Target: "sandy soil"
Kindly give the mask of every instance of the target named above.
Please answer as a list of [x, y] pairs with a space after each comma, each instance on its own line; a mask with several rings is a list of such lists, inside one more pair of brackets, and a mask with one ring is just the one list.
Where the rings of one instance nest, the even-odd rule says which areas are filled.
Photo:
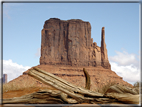
[[20, 97], [24, 95], [36, 92], [40, 90], [40, 89], [44, 89], [46, 88], [38, 87], [36, 88], [27, 88], [22, 90], [18, 90], [10, 91], [3, 93], [3, 99], [11, 98], [16, 97]]

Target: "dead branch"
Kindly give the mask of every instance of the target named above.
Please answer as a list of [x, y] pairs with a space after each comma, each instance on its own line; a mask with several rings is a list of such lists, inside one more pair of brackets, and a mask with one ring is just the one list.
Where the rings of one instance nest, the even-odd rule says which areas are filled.
[[88, 73], [85, 69], [84, 67], [83, 70], [86, 80], [85, 88], [89, 90], [90, 90], [90, 83], [91, 85], [90, 81], [90, 77]]

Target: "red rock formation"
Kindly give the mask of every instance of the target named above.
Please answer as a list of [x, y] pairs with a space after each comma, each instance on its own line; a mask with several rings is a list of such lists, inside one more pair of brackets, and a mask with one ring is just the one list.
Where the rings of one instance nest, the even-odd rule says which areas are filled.
[[7, 83], [7, 74], [3, 74], [3, 83]]
[[[81, 20], [75, 20], [61, 21], [63, 20], [52, 18], [54, 19], [50, 19], [45, 22], [44, 27], [42, 31], [41, 55], [40, 59], [40, 63], [37, 67], [41, 69], [51, 73], [71, 83], [81, 87], [85, 87], [85, 77], [83, 72], [83, 68], [85, 68], [90, 76], [91, 82], [91, 90], [100, 90], [101, 88], [109, 83], [113, 83], [113, 82], [124, 85], [132, 87], [132, 85], [126, 82], [119, 76], [113, 71], [110, 69], [110, 65], [108, 59], [106, 46], [105, 42], [104, 27], [102, 29], [102, 34], [101, 47], [97, 46], [96, 42], [93, 43], [93, 39], [91, 37], [91, 27], [89, 22], [85, 22]], [[36, 86], [45, 87], [49, 87], [49, 85], [45, 85], [45, 84], [29, 76], [28, 75], [29, 70], [27, 70], [22, 75], [15, 79], [10, 82], [11, 83], [15, 83], [19, 85], [35, 83], [38, 85]]]
[[102, 35], [101, 39], [102, 37], [101, 42], [101, 65], [105, 68], [110, 68], [110, 64], [108, 60], [107, 49], [106, 50], [105, 37], [105, 29], [106, 28], [102, 27]]
[[[101, 65], [105, 68], [106, 68], [110, 69], [110, 65], [108, 60], [106, 56], [107, 56], [106, 45], [105, 47], [105, 42], [103, 42], [103, 46], [101, 46], [101, 48], [95, 43], [93, 43], [93, 39], [91, 37], [91, 26], [89, 22], [85, 22], [81, 20], [77, 19], [73, 19], [65, 21], [56, 18], [52, 18], [46, 21], [45, 22], [44, 27], [42, 30], [42, 34], [41, 51], [40, 64], [49, 64], [58, 65], [56, 64], [63, 65], [82, 66], [101, 66]], [[103, 53], [100, 52], [102, 51]]]

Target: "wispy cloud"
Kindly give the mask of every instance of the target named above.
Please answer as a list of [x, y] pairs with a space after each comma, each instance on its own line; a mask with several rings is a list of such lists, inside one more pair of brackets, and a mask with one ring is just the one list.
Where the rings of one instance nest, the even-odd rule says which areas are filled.
[[35, 52], [35, 57], [40, 57], [40, 52], [41, 54], [40, 49], [41, 48], [38, 48], [36, 54]]
[[124, 80], [130, 83], [134, 83], [138, 81], [140, 81], [140, 73], [139, 60], [137, 56], [138, 55], [136, 55], [132, 53], [131, 54], [125, 51], [121, 52], [116, 51], [116, 55], [114, 56], [110, 56], [109, 58], [111, 65], [111, 69], [116, 72], [119, 76], [123, 77]]
[[[17, 7], [23, 5], [25, 3], [3, 3], [3, 16], [6, 18], [11, 19], [11, 16], [10, 11], [14, 8], [12, 7]], [[17, 9], [18, 11], [18, 8]]]
[[11, 19], [10, 15], [9, 14], [10, 7], [8, 3], [3, 3], [3, 16], [9, 19]]
[[22, 75], [22, 73], [30, 68], [31, 67], [27, 66], [20, 65], [16, 63], [15, 63], [10, 59], [8, 60], [3, 60], [3, 73], [8, 75], [8, 81], [10, 81], [16, 78], [21, 75]]

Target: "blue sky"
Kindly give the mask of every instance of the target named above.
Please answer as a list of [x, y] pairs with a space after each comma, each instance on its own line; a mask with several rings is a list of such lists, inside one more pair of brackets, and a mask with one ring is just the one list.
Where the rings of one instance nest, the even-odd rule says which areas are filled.
[[[138, 78], [139, 72], [139, 51], [140, 53], [139, 44], [140, 46], [139, 37], [140, 39], [139, 32], [139, 3], [4, 3], [3, 6], [3, 51], [4, 69], [4, 73], [9, 73], [10, 68], [8, 68], [8, 64], [15, 64], [15, 67], [19, 65], [24, 68], [21, 69], [24, 70], [30, 67], [38, 65], [39, 63], [41, 40], [41, 31], [43, 27], [45, 21], [51, 18], [60, 18], [61, 20], [76, 19], [80, 19], [84, 21], [89, 21], [91, 25], [91, 36], [94, 42], [98, 42], [97, 43], [99, 47], [101, 43], [101, 29], [104, 25], [105, 29], [106, 45], [107, 45], [108, 55], [110, 61], [112, 65], [112, 69], [119, 75], [125, 77], [126, 73], [130, 75], [137, 74], [136, 78]], [[131, 80], [126, 77], [125, 81], [133, 82], [138, 79]], [[22, 74], [21, 71], [17, 71], [17, 76]]]

